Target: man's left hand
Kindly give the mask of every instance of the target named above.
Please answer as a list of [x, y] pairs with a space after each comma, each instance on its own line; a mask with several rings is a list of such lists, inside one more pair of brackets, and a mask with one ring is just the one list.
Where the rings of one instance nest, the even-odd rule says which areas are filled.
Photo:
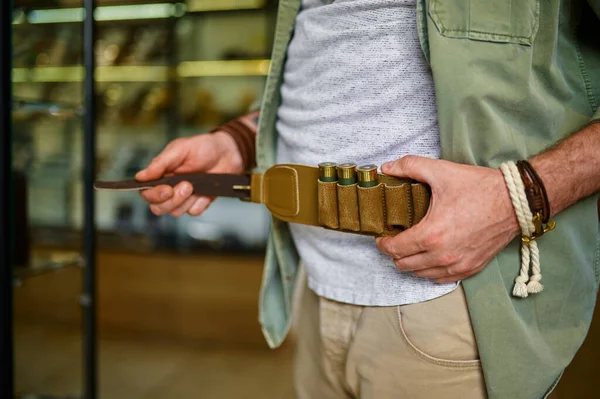
[[398, 269], [405, 271], [412, 271], [418, 276], [433, 279], [440, 283], [454, 282], [465, 279], [481, 271], [520, 231], [510, 197], [501, 170], [484, 167], [465, 165], [446, 161], [414, 156], [406, 156], [395, 161], [382, 165], [382, 172], [392, 176], [410, 178], [430, 185], [432, 193], [428, 214], [417, 224], [393, 237], [377, 238], [377, 245], [380, 250], [393, 258]]

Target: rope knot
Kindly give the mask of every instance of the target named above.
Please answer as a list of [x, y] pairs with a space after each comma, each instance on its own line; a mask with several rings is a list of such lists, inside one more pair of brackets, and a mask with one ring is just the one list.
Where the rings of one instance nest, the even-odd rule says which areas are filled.
[[541, 280], [542, 276], [539, 274], [535, 274], [531, 276], [530, 281], [527, 285], [527, 289], [528, 293], [538, 293], [542, 291], [543, 291], [543, 286], [539, 281]]
[[518, 297], [525, 298], [528, 296], [528, 291], [526, 283], [527, 283], [528, 279], [526, 276], [519, 275], [515, 280], [515, 284], [513, 290], [513, 295]]
[[529, 278], [525, 276], [520, 275], [515, 278], [515, 282], [518, 284], [526, 284], [529, 280]]

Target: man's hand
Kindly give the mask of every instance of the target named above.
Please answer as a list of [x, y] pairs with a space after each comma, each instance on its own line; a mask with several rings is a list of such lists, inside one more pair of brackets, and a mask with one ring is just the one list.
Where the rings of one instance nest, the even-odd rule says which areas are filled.
[[[135, 178], [140, 181], [145, 181], [157, 179], [165, 175], [191, 173], [243, 173], [242, 157], [232, 137], [224, 132], [217, 132], [212, 134], [203, 134], [196, 136], [176, 139], [168, 144], [160, 154], [155, 157], [147, 167], [136, 174]], [[157, 215], [169, 213], [174, 216], [179, 217], [187, 212], [193, 216], [199, 216], [210, 204], [215, 198], [192, 195], [192, 185], [188, 182], [181, 182], [173, 188], [166, 185], [159, 186], [140, 192], [141, 197], [149, 203], [151, 211]]]
[[430, 185], [432, 192], [432, 196], [428, 213], [418, 224], [394, 237], [377, 238], [377, 245], [380, 250], [393, 258], [398, 269], [405, 271], [412, 271], [419, 276], [433, 279], [441, 283], [463, 280], [481, 271], [520, 231], [510, 197], [500, 170], [477, 166], [472, 166], [415, 156], [407, 156], [398, 160], [382, 165], [382, 173], [394, 176], [411, 178]]

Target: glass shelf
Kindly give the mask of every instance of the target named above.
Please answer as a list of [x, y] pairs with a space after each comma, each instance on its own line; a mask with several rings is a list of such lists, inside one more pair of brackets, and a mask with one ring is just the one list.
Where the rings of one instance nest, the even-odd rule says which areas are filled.
[[268, 3], [267, 0], [221, 0], [217, 1], [211, 0], [188, 0], [187, 5], [187, 11], [190, 12], [224, 11], [260, 9], [266, 7]]
[[[188, 61], [182, 62], [175, 68], [164, 66], [97, 66], [95, 80], [99, 82], [167, 82], [173, 79], [196, 77], [257, 76], [267, 76], [271, 60], [265, 59], [257, 60], [228, 60], [206, 61]], [[83, 82], [84, 70], [83, 66], [60, 66], [56, 67], [13, 68], [13, 83], [22, 83], [35, 82], [39, 83], [78, 82]]]
[[[95, 20], [99, 22], [125, 20], [156, 19], [164, 18], [181, 17], [186, 13], [195, 14], [230, 11], [248, 11], [265, 9], [275, 2], [268, 0], [190, 0], [186, 2], [180, 0], [145, 1], [141, 0], [99, 0], [96, 4]], [[57, 0], [53, 2], [37, 0], [17, 0], [15, 6], [15, 14], [12, 23], [16, 25], [25, 23], [40, 24], [48, 24], [82, 22], [84, 14], [81, 0]]]

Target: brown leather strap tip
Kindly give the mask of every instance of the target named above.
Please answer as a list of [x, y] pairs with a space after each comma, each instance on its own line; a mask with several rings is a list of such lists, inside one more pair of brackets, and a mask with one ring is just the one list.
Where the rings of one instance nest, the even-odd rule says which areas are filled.
[[250, 176], [245, 174], [241, 175], [229, 174], [183, 174], [179, 175], [166, 176], [159, 179], [145, 182], [141, 182], [136, 180], [110, 181], [96, 181], [93, 187], [97, 190], [126, 191], [149, 189], [161, 185], [167, 185], [173, 187], [184, 181], [189, 182], [193, 187], [193, 194], [204, 196], [218, 196], [231, 197], [243, 199], [248, 199], [250, 195]]

